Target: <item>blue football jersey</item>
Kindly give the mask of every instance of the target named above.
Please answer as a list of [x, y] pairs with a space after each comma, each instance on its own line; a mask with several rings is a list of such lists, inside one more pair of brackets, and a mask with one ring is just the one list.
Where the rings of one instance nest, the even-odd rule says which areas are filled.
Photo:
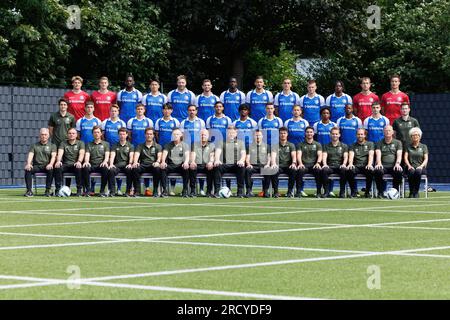
[[217, 117], [214, 115], [209, 117], [206, 121], [206, 127], [210, 132], [210, 141], [216, 143], [220, 142], [216, 139], [218, 138], [212, 139], [214, 137], [220, 132], [222, 139], [222, 141], [226, 141], [227, 129], [232, 123], [231, 119], [227, 116]]
[[258, 121], [262, 118], [265, 117], [266, 113], [265, 109], [268, 102], [273, 102], [273, 94], [269, 91], [265, 90], [261, 93], [257, 93], [255, 89], [247, 93], [246, 99], [246, 103], [249, 104], [251, 117], [256, 121]]
[[111, 146], [117, 144], [119, 141], [119, 135], [118, 130], [123, 127], [126, 128], [126, 125], [124, 121], [120, 119], [114, 122], [110, 119], [107, 119], [102, 122], [101, 127], [102, 125], [102, 130], [104, 133], [105, 141], [107, 141]]
[[268, 119], [266, 116], [258, 121], [258, 127], [263, 133], [263, 141], [266, 141], [267, 144], [270, 145], [273, 143], [278, 143], [279, 141], [279, 137], [278, 130], [283, 126], [283, 122], [280, 117], [275, 117], [272, 119]]
[[300, 98], [298, 94], [294, 92], [290, 92], [290, 94], [286, 95], [282, 92], [279, 93], [277, 93], [274, 99], [274, 105], [279, 108], [278, 109], [278, 114], [281, 119], [282, 119], [284, 123], [286, 121], [292, 117], [292, 110], [293, 106], [299, 104], [300, 100]]
[[371, 116], [364, 120], [364, 127], [367, 131], [368, 132], [367, 136], [367, 140], [376, 143], [383, 139], [384, 137], [384, 127], [388, 125], [389, 125], [389, 120], [385, 116], [381, 116], [379, 119], [375, 119]]
[[180, 92], [176, 89], [169, 92], [168, 97], [168, 101], [173, 105], [173, 111], [172, 116], [180, 121], [185, 120], [188, 116], [187, 109], [189, 105], [195, 105], [195, 96], [193, 92], [187, 89], [183, 92]]
[[136, 105], [142, 101], [142, 94], [139, 90], [135, 89], [130, 92], [124, 89], [118, 93], [117, 97], [117, 101], [120, 106], [120, 118], [126, 122], [130, 119], [134, 117], [136, 113], [135, 111]]
[[155, 95], [148, 93], [143, 96], [142, 101], [146, 108], [146, 114], [145, 112], [146, 117], [150, 119], [155, 123], [158, 119], [163, 117], [163, 113], [162, 110], [163, 106], [167, 101], [167, 97], [163, 94], [159, 93]]
[[140, 144], [144, 143], [146, 139], [145, 136], [145, 129], [149, 127], [153, 127], [153, 123], [151, 119], [144, 117], [145, 118], [138, 120], [140, 119], [134, 118], [130, 119], [127, 124], [127, 129], [131, 131], [132, 136], [131, 139], [131, 143], [136, 147]]
[[232, 121], [234, 121], [240, 118], [239, 110], [239, 106], [244, 103], [245, 103], [246, 98], [244, 93], [238, 90], [233, 93], [228, 90], [223, 92], [222, 92], [220, 96], [220, 100], [224, 105], [224, 111], [225, 115], [229, 117]]
[[202, 94], [197, 96], [196, 101], [195, 103], [198, 109], [198, 113], [197, 116], [203, 120], [206, 121], [209, 117], [214, 115], [215, 111], [214, 106], [216, 102], [221, 100], [215, 95], [205, 96]]
[[245, 145], [248, 149], [249, 143], [250, 145], [253, 141], [253, 131], [258, 128], [257, 122], [251, 118], [247, 118], [247, 120], [243, 121], [239, 119], [234, 121], [232, 125], [236, 128], [238, 132], [237, 137], [240, 140], [245, 142]]
[[330, 132], [333, 127], [337, 127], [335, 123], [331, 121], [330, 122], [326, 124], [322, 123], [322, 121], [318, 121], [320, 122], [315, 123], [313, 127], [314, 127], [314, 132], [316, 136], [317, 141], [323, 145], [325, 145], [331, 142], [331, 137]]
[[192, 145], [192, 144], [200, 141], [200, 131], [205, 128], [205, 122], [201, 119], [197, 117], [192, 122], [190, 119], [186, 119], [180, 122], [180, 129], [184, 134], [184, 142], [188, 144], [188, 145]]
[[341, 97], [337, 97], [334, 92], [333, 94], [327, 97], [325, 104], [330, 108], [331, 116], [331, 121], [335, 122], [340, 118], [345, 116], [345, 105], [349, 103], [351, 104], [352, 103], [352, 99], [349, 95], [344, 93]]
[[304, 141], [305, 135], [305, 131], [309, 124], [306, 120], [302, 119], [295, 121], [291, 118], [291, 119], [285, 121], [284, 125], [288, 130], [288, 141], [296, 145]]
[[181, 127], [180, 126], [180, 122], [176, 119], [171, 117], [170, 120], [164, 120], [164, 118], [161, 118], [156, 121], [154, 129], [158, 132], [158, 143], [163, 147], [168, 143], [172, 141], [172, 133], [173, 129]]
[[357, 139], [357, 138], [356, 134], [358, 129], [363, 127], [362, 122], [358, 117], [354, 116], [352, 118], [348, 119], [344, 117], [339, 118], [336, 124], [340, 129], [341, 137], [340, 141], [347, 145], [351, 145], [355, 143]]
[[94, 140], [92, 130], [94, 126], [100, 126], [101, 122], [99, 118], [94, 117], [91, 119], [86, 119], [86, 117], [83, 117], [78, 120], [76, 124], [76, 129], [79, 134], [80, 134], [80, 140], [84, 142], [86, 146], [89, 142], [95, 141]]
[[303, 110], [303, 118], [308, 121], [309, 125], [314, 125], [315, 123], [320, 121], [320, 111], [323, 106], [325, 106], [325, 102], [324, 98], [320, 95], [316, 94], [313, 98], [309, 98], [307, 94], [300, 98], [300, 103], [299, 103]]

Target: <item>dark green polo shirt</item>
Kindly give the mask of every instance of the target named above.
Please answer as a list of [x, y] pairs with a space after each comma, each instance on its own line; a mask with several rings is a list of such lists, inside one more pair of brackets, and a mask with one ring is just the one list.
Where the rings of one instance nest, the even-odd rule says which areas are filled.
[[35, 166], [47, 166], [49, 163], [51, 159], [52, 155], [53, 152], [57, 153], [57, 149], [56, 145], [50, 142], [47, 142], [47, 144], [42, 144], [41, 142], [37, 142], [30, 147], [29, 152], [34, 153], [34, 155], [32, 164]]
[[368, 165], [369, 152], [374, 151], [375, 147], [373, 142], [369, 141], [365, 141], [362, 145], [357, 142], [355, 143], [350, 147], [350, 151], [354, 151], [353, 165], [356, 167], [364, 167]]
[[110, 151], [110, 147], [108, 142], [104, 141], [100, 141], [99, 143], [91, 142], [87, 145], [86, 152], [91, 154], [90, 155], [90, 163], [92, 166], [96, 166], [101, 164], [105, 159], [105, 153]]
[[64, 118], [59, 111], [52, 114], [48, 122], [48, 126], [54, 127], [53, 128], [52, 142], [58, 146], [59, 144], [67, 139], [67, 132], [69, 128], [74, 128], [76, 124], [75, 119], [73, 115], [67, 112]]
[[278, 164], [280, 168], [285, 168], [289, 167], [292, 163], [292, 157], [291, 153], [292, 151], [296, 151], [296, 148], [294, 144], [290, 142], [288, 142], [284, 145], [280, 144], [279, 142], [278, 149]]
[[123, 167], [127, 166], [130, 162], [130, 153], [135, 151], [134, 150], [134, 146], [128, 141], [127, 140], [123, 146], [120, 142], [120, 141], [112, 147], [111, 152], [115, 152], [114, 165], [117, 167]]
[[144, 166], [149, 166], [153, 165], [153, 163], [157, 161], [159, 152], [162, 152], [162, 148], [161, 145], [160, 145], [155, 142], [153, 142], [151, 146], [147, 146], [145, 143], [143, 144], [138, 145], [135, 151], [136, 152], [140, 154], [139, 159], [139, 163]]
[[348, 147], [347, 145], [340, 142], [335, 146], [334, 146], [331, 141], [330, 143], [325, 145], [324, 148], [323, 152], [328, 154], [327, 155], [327, 165], [334, 168], [338, 167], [343, 164], [344, 157], [344, 153], [348, 152]]
[[62, 159], [63, 164], [71, 166], [78, 161], [79, 155], [80, 150], [85, 150], [85, 146], [84, 142], [80, 140], [76, 140], [73, 144], [71, 144], [67, 141], [62, 141], [58, 148], [59, 149], [64, 151]]
[[412, 117], [408, 117], [408, 120], [404, 121], [402, 117], [398, 117], [400, 118], [395, 119], [393, 123], [393, 128], [396, 133], [396, 139], [400, 140], [404, 145], [411, 143], [409, 133], [410, 129], [414, 127], [420, 127], [418, 120]]
[[236, 164], [239, 159], [240, 161], [242, 151], [246, 152], [245, 146], [243, 141], [236, 139], [234, 141], [230, 141], [228, 140], [224, 142], [220, 143], [218, 148], [222, 149], [222, 162], [228, 164]]
[[208, 142], [204, 145], [195, 143], [193, 146], [193, 151], [195, 154], [195, 163], [198, 164], [206, 164], [210, 162], [210, 157], [212, 153], [214, 153], [215, 149], [215, 145], [212, 143]]
[[266, 165], [268, 162], [268, 160], [270, 152], [269, 147], [267, 144], [263, 143], [262, 142], [258, 144], [254, 141], [249, 147], [248, 152], [249, 156], [250, 164], [255, 165]]
[[381, 162], [383, 166], [387, 168], [391, 168], [395, 166], [396, 160], [397, 151], [402, 149], [402, 142], [396, 139], [392, 139], [391, 143], [387, 144], [383, 138], [382, 140], [377, 143], [376, 150], [380, 150], [381, 152]]
[[184, 161], [184, 153], [191, 150], [189, 146], [185, 143], [181, 143], [177, 145], [172, 141], [164, 146], [164, 150], [168, 152], [168, 155], [166, 159], [167, 164], [172, 165], [181, 165]]
[[424, 155], [428, 153], [428, 149], [426, 145], [421, 143], [416, 147], [412, 146], [413, 145], [408, 145], [405, 151], [408, 152], [408, 160], [413, 167], [416, 168], [422, 164], [424, 160]]
[[313, 166], [317, 162], [318, 156], [318, 151], [322, 151], [322, 147], [320, 143], [314, 140], [311, 144], [305, 141], [300, 143], [297, 146], [297, 150], [302, 152], [302, 161], [303, 165], [308, 166], [306, 167]]

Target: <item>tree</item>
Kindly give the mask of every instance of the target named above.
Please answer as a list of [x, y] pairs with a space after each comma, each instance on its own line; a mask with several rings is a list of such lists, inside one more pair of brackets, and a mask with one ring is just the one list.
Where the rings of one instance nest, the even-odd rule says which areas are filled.
[[0, 57], [0, 81], [18, 81], [30, 84], [35, 83], [46, 84], [58, 78], [64, 77], [65, 67], [70, 47], [67, 43], [63, 23], [67, 18], [68, 14], [63, 6], [56, 0], [19, 0], [15, 1], [2, 1], [0, 5], [0, 49], [2, 53]]

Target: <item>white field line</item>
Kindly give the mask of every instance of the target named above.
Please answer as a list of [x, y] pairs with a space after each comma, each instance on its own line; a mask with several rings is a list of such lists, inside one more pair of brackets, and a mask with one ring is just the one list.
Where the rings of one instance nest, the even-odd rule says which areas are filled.
[[[159, 286], [138, 285], [130, 284], [114, 283], [89, 281], [83, 281], [79, 283], [83, 285], [102, 287], [107, 287], [155, 291], [166, 292], [185, 293], [205, 295], [222, 296], [256, 299], [281, 300], [321, 300], [318, 298], [302, 297], [296, 296], [274, 295], [270, 294], [250, 293], [227, 291], [222, 291], [205, 289]], [[0, 290], [8, 290], [12, 289], [36, 287], [55, 285], [70, 285], [78, 284], [78, 282], [67, 280], [37, 278], [10, 276], [0, 276], [0, 279], [13, 279], [23, 281], [34, 281], [34, 283], [26, 283], [0, 286]], [[25, 280], [27, 279], [34, 279], [32, 280]]]
[[[164, 240], [203, 238], [223, 236], [248, 235], [251, 234], [263, 234], [289, 232], [326, 230], [329, 229], [356, 228], [374, 227], [379, 228], [385, 226], [389, 228], [393, 226], [404, 224], [423, 223], [443, 221], [447, 221], [450, 219], [436, 219], [434, 220], [419, 220], [369, 224], [361, 224], [353, 225], [349, 224], [335, 225], [313, 228], [278, 229], [274, 230], [262, 230], [238, 232], [195, 235], [189, 235], [165, 237], [153, 238], [129, 239], [99, 237], [77, 236], [54, 235], [44, 234], [21, 233], [7, 232], [0, 232], [0, 235], [35, 237], [62, 238], [71, 239], [94, 240], [98, 240], [100, 241], [86, 242], [79, 242], [80, 246], [87, 245], [132, 242], [152, 242]], [[59, 247], [72, 246], [76, 246], [78, 243], [62, 243], [60, 244], [51, 244], [1, 247], [0, 250], [32, 249], [33, 248]], [[248, 222], [253, 223], [254, 221], [248, 219]], [[232, 222], [237, 222], [234, 220], [229, 220]]]
[[[148, 218], [148, 216], [115, 215], [95, 214], [80, 214], [75, 213], [71, 214], [57, 213], [51, 213], [47, 211], [72, 211], [95, 210], [122, 208], [136, 208], [140, 206], [134, 206], [130, 207], [113, 207], [79, 208], [54, 209], [50, 210], [41, 209], [35, 210], [2, 211], [0, 213], [29, 215], [34, 214], [38, 215], [73, 216], [105, 217], [128, 218], [135, 218], [137, 219]], [[210, 217], [222, 217], [242, 215], [242, 216], [261, 215], [272, 215], [294, 213], [320, 212], [341, 211], [366, 211], [380, 209], [380, 210], [389, 209], [413, 207], [418, 207], [415, 205], [410, 205], [406, 206], [391, 206], [375, 207], [341, 208], [327, 208], [323, 209], [317, 208], [305, 208], [299, 207], [298, 209], [289, 207], [288, 208], [297, 210], [291, 211], [273, 212], [236, 214], [222, 215], [213, 215]], [[441, 206], [441, 204], [428, 204], [425, 206]], [[450, 214], [446, 212], [438, 212], [441, 214]], [[412, 212], [399, 211], [402, 213], [410, 213]], [[392, 212], [396, 210], [388, 210]]]

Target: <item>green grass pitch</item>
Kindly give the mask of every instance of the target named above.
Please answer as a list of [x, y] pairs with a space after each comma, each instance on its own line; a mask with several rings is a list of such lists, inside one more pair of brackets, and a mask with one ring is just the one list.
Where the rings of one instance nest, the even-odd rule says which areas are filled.
[[450, 299], [450, 193], [442, 192], [430, 194], [430, 198], [390, 200], [368, 199], [288, 199], [238, 198], [220, 199], [171, 197], [167, 199], [139, 198], [46, 198], [42, 197], [24, 198], [21, 190], [0, 190], [0, 299], [326, 299]]

